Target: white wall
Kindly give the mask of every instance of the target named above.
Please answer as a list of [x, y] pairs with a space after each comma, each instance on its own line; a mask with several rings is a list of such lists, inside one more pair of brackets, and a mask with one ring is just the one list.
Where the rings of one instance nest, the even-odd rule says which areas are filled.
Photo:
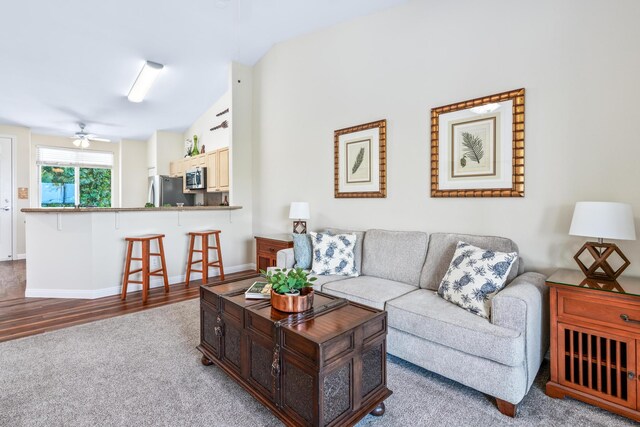
[[184, 140], [182, 134], [165, 131], [157, 131], [157, 173], [161, 175], [168, 175], [170, 172], [170, 162], [184, 158]]
[[[30, 193], [30, 207], [40, 207], [39, 192], [40, 188], [39, 183], [39, 171], [36, 162], [36, 146], [47, 146], [73, 149], [72, 140], [67, 137], [33, 134], [31, 136], [30, 163], [29, 161], [31, 195]], [[114, 156], [114, 164], [112, 170], [112, 207], [119, 207], [120, 199], [120, 149], [118, 143], [92, 141], [90, 145], [86, 150], [92, 150], [112, 152]]]
[[[237, 221], [241, 224], [242, 233], [238, 233], [236, 237], [238, 241], [243, 243], [244, 256], [248, 259], [255, 261], [253, 226], [253, 190], [252, 145], [253, 139], [252, 124], [253, 88], [251, 68], [237, 63], [232, 63], [230, 73], [230, 82], [232, 105], [231, 118], [225, 118], [233, 123], [233, 129], [229, 128], [231, 136], [230, 153], [230, 189], [229, 200], [230, 204], [243, 206], [242, 210], [236, 212]], [[230, 115], [225, 113], [225, 117]]]
[[157, 174], [157, 132], [154, 132], [146, 142], [147, 150], [147, 164], [148, 176], [152, 176]]
[[147, 154], [147, 142], [141, 141], [124, 139], [119, 143], [121, 164], [120, 173], [120, 207], [143, 207], [147, 201], [148, 181], [148, 171], [145, 162], [140, 160], [146, 158]]
[[147, 165], [148, 167], [147, 176], [158, 175], [168, 175], [170, 172], [170, 162], [180, 159], [184, 157], [184, 142], [182, 134], [166, 131], [159, 130], [154, 132], [147, 142]]
[[[14, 237], [15, 255], [16, 259], [24, 257], [26, 252], [25, 233], [25, 215], [20, 210], [29, 206], [29, 199], [18, 199], [17, 188], [27, 188], [30, 190], [29, 179], [29, 151], [31, 136], [31, 132], [29, 128], [13, 126], [0, 125], [0, 135], [9, 137], [15, 140], [14, 162], [15, 168], [14, 174], [15, 178], [14, 187], [15, 196], [14, 198], [16, 202], [14, 207], [15, 215], [14, 217], [15, 221], [16, 234]], [[29, 191], [29, 198], [33, 197], [33, 193]]]
[[[206, 151], [211, 151], [218, 148], [230, 146], [231, 140], [231, 126], [232, 118], [230, 112], [218, 117], [215, 115], [231, 107], [231, 89], [221, 97], [189, 127], [183, 135], [185, 139], [193, 139], [193, 135], [197, 135], [199, 140], [199, 147], [205, 145]], [[221, 128], [214, 131], [210, 131], [211, 128], [220, 124], [223, 120], [227, 120], [229, 124], [228, 128]]]
[[[559, 266], [575, 267], [572, 256], [586, 239], [567, 236], [574, 203], [580, 200], [622, 201], [633, 204], [636, 218], [640, 215], [640, 197], [636, 187], [640, 179], [640, 146], [636, 125], [640, 112], [639, 57], [638, 53], [640, 1], [570, 0], [558, 1], [462, 0], [454, 2], [418, 1], [277, 45], [254, 67], [254, 147], [253, 158], [254, 232], [283, 232], [290, 228], [286, 207], [294, 199], [311, 202], [311, 230], [327, 226], [458, 232], [507, 236], [518, 243], [528, 269], [548, 271]], [[431, 108], [525, 86], [526, 90], [526, 177], [524, 198], [490, 199], [437, 199], [429, 197], [429, 117]], [[388, 197], [384, 199], [334, 199], [333, 194], [333, 130], [384, 118], [388, 119]], [[633, 263], [627, 273], [640, 276], [640, 242], [617, 242]]]

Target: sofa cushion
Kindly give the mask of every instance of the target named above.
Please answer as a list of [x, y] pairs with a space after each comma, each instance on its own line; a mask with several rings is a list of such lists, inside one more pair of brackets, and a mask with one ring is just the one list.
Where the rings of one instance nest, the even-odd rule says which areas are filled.
[[414, 286], [399, 282], [368, 276], [360, 276], [360, 277], [326, 283], [323, 287], [323, 292], [382, 310], [385, 308], [385, 302], [398, 297], [409, 292], [416, 290]]
[[333, 275], [320, 275], [310, 274], [309, 277], [315, 277], [316, 279], [315, 281], [311, 282], [315, 291], [322, 291], [324, 284], [331, 282], [335, 282], [341, 280], [349, 279], [349, 276]]
[[[494, 251], [505, 252], [519, 252], [516, 244], [510, 239], [499, 237], [444, 233], [435, 233], [430, 235], [429, 240], [429, 247], [423, 269], [420, 278], [420, 287], [436, 291], [439, 285], [448, 269], [458, 242], [462, 241], [478, 247]], [[507, 277], [506, 284], [518, 275], [518, 264], [519, 260], [516, 260]]]
[[393, 231], [378, 230], [374, 229], [366, 231], [363, 247], [362, 274], [405, 283], [415, 286], [419, 285], [421, 270], [424, 263], [427, 250], [428, 234], [421, 232]]
[[294, 268], [301, 268], [308, 271], [311, 267], [312, 261], [312, 244], [310, 235], [306, 234], [297, 234], [292, 234], [293, 242], [294, 246], [293, 246], [295, 262]]
[[488, 320], [475, 315], [440, 298], [434, 291], [419, 289], [387, 302], [388, 322], [389, 327], [395, 328], [427, 340], [470, 354], [495, 361], [510, 366], [518, 366], [523, 363], [525, 352], [524, 336], [520, 332], [491, 324]]
[[365, 232], [361, 231], [355, 231], [336, 228], [327, 228], [326, 232], [331, 235], [344, 234], [356, 234], [356, 241], [354, 249], [354, 253], [355, 267], [358, 273], [361, 274], [362, 260], [362, 253], [363, 241], [365, 236]]
[[333, 236], [326, 233], [310, 233], [313, 246], [312, 273], [320, 275], [334, 275], [359, 276], [355, 268], [354, 257], [354, 249], [356, 238], [355, 234], [342, 234]]
[[476, 247], [465, 242], [459, 242], [455, 251], [448, 270], [441, 282], [438, 291], [438, 295], [450, 302], [476, 315], [489, 319], [491, 311], [491, 299], [504, 287], [507, 276], [518, 256], [516, 252], [508, 253], [491, 251]]

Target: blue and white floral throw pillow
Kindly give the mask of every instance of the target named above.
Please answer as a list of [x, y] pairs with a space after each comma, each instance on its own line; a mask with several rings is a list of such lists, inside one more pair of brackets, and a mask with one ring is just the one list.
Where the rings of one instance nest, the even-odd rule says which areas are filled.
[[441, 297], [479, 316], [489, 319], [491, 308], [491, 300], [498, 292], [504, 288], [507, 276], [518, 256], [517, 252], [507, 253], [482, 249], [463, 242], [459, 241], [449, 268], [439, 286], [438, 293]]
[[312, 273], [320, 275], [331, 275], [358, 276], [358, 272], [355, 268], [355, 262], [354, 251], [356, 240], [356, 234], [348, 234], [330, 235], [326, 233], [320, 233], [310, 232], [311, 239], [313, 247], [312, 262]]

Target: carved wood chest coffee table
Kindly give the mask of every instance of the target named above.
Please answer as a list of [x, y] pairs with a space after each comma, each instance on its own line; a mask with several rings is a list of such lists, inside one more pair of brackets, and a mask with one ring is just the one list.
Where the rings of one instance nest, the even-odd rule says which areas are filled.
[[197, 347], [203, 354], [202, 363], [206, 365], [215, 364], [234, 379], [287, 425], [316, 426], [333, 426], [352, 425], [369, 413], [381, 416], [384, 412], [384, 401], [391, 393], [386, 384], [386, 348], [387, 318], [384, 312], [321, 293], [315, 293], [313, 310], [298, 314], [288, 314], [272, 309], [269, 300], [245, 300], [244, 293], [256, 279], [252, 279], [223, 285], [201, 287], [201, 344]]

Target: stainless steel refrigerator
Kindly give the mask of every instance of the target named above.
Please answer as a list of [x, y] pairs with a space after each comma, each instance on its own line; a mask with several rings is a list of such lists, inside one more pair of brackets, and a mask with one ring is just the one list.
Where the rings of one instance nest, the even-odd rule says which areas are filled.
[[172, 177], [161, 175], [156, 175], [149, 177], [149, 189], [148, 202], [153, 203], [156, 208], [168, 204], [175, 207], [178, 203], [182, 203], [186, 206], [194, 206], [194, 194], [183, 194], [183, 177]]

